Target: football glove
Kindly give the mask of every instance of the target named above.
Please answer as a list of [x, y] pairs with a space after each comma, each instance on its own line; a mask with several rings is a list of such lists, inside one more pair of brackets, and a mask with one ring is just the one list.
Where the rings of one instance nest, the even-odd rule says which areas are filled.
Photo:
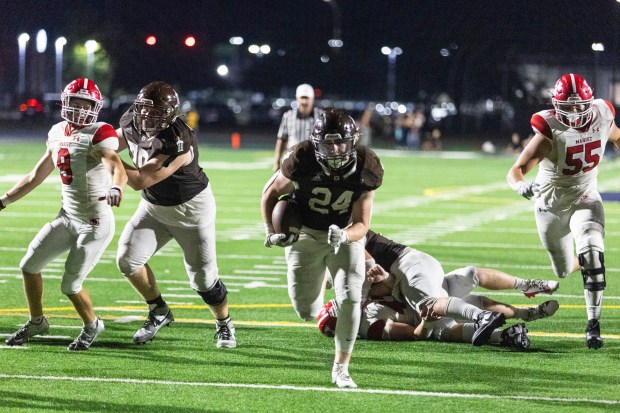
[[327, 242], [337, 251], [342, 243], [347, 243], [348, 237], [346, 230], [341, 228], [336, 225], [330, 225], [328, 232]]
[[273, 226], [269, 224], [265, 224], [266, 230], [266, 237], [264, 243], [265, 247], [270, 248], [273, 246], [286, 247], [291, 245], [298, 240], [299, 236], [299, 232], [291, 228], [291, 233], [287, 238], [286, 234], [280, 233], [275, 233]]
[[384, 270], [382, 266], [378, 264], [375, 264], [366, 270], [366, 279], [371, 283], [377, 283], [381, 282], [385, 280], [389, 277], [389, 273]]
[[2, 196], [0, 196], [0, 210], [4, 209], [5, 208], [11, 203], [8, 198], [8, 196], [6, 193]]
[[98, 198], [101, 201], [105, 200], [106, 201], [108, 205], [119, 207], [122, 199], [122, 190], [120, 187], [116, 186], [111, 186], [113, 187], [110, 187], [106, 195]]
[[529, 200], [534, 196], [537, 196], [539, 192], [539, 184], [534, 182], [519, 181], [515, 184], [514, 188], [517, 193], [525, 198]]

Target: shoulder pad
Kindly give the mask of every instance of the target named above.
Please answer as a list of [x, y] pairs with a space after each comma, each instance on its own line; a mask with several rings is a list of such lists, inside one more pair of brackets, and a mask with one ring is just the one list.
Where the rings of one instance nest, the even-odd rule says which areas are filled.
[[381, 186], [384, 173], [384, 170], [379, 158], [372, 150], [364, 146], [359, 146], [357, 152], [358, 160], [362, 165], [360, 173], [361, 173], [361, 180], [362, 184], [373, 190]]
[[195, 132], [190, 128], [178, 117], [170, 126], [159, 133], [157, 137], [162, 143], [161, 153], [163, 154], [177, 156], [181, 155], [189, 151], [194, 138]]
[[314, 152], [314, 148], [311, 141], [306, 140], [290, 148], [284, 157], [281, 164], [281, 173], [287, 178], [293, 181], [299, 181], [308, 176], [314, 176], [315, 173], [320, 167], [316, 159]]
[[543, 111], [534, 114], [531, 118], [530, 122], [531, 126], [536, 133], [539, 133], [550, 139], [553, 139], [553, 134], [550, 126], [548, 122], [549, 111]]
[[122, 116], [119, 122], [119, 123], [122, 128], [131, 127], [133, 124], [133, 104]]
[[606, 100], [600, 99], [595, 99], [594, 101], [599, 107], [600, 105], [600, 111], [605, 120], [611, 120], [615, 119], [615, 109], [612, 103]]

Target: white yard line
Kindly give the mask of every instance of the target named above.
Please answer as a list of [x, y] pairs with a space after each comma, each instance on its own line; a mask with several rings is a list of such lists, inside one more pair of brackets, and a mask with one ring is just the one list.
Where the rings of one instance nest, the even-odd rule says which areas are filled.
[[266, 390], [276, 390], [286, 392], [292, 391], [307, 392], [347, 392], [365, 394], [375, 394], [440, 398], [477, 399], [519, 400], [538, 401], [545, 401], [561, 403], [584, 403], [598, 405], [620, 405], [620, 400], [608, 400], [581, 398], [571, 398], [516, 395], [502, 395], [467, 393], [453, 393], [407, 390], [365, 389], [341, 389], [334, 387], [306, 387], [287, 385], [278, 385], [235, 383], [193, 382], [145, 379], [89, 377], [52, 376], [18, 375], [0, 374], [0, 379], [13, 380], [40, 381], [100, 382], [126, 384], [198, 387], [231, 388], [240, 388]]

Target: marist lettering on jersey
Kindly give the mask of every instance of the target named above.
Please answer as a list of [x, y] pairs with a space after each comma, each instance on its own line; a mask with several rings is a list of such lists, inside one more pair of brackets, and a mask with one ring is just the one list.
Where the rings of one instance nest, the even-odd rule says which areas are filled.
[[575, 140], [575, 144], [581, 144], [585, 143], [590, 142], [593, 140], [593, 137], [589, 136], [591, 137], [580, 138], [582, 139], [577, 139]]

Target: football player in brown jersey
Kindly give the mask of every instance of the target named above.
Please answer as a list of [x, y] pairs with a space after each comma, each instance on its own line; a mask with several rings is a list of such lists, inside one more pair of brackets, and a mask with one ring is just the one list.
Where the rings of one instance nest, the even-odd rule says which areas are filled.
[[[325, 111], [314, 124], [310, 140], [303, 141], [291, 148], [283, 159], [281, 167], [267, 183], [263, 192], [261, 210], [266, 229], [265, 246], [270, 247], [274, 245], [284, 247], [288, 268], [288, 290], [294, 309], [301, 318], [307, 321], [313, 321], [320, 312], [323, 300], [322, 286], [326, 269], [332, 274], [337, 302], [341, 311], [335, 334], [336, 353], [332, 373], [332, 382], [341, 387], [357, 387], [347, 371], [359, 326], [360, 316], [361, 287], [364, 280], [364, 252], [365, 236], [369, 226], [375, 190], [382, 184], [383, 168], [376, 154], [368, 148], [357, 145], [359, 133], [354, 121], [345, 111], [331, 108]], [[302, 217], [303, 225], [298, 237], [288, 237], [274, 232], [272, 222], [272, 211], [279, 197], [290, 193], [297, 203]]]
[[119, 240], [117, 259], [118, 267], [138, 292], [142, 295], [149, 307], [149, 315], [142, 328], [133, 337], [134, 343], [141, 344], [153, 339], [160, 329], [174, 320], [171, 310], [161, 296], [154, 274], [148, 263], [152, 256], [170, 240], [175, 239], [183, 250], [185, 267], [189, 277], [191, 286], [202, 298], [208, 306], [216, 319], [217, 348], [236, 348], [235, 330], [228, 312], [227, 290], [218, 274], [215, 245], [215, 201], [208, 178], [199, 165], [197, 140], [194, 132], [179, 116], [179, 99], [176, 91], [167, 82], [155, 81], [143, 87], [130, 109], [122, 116], [119, 130], [120, 150], [127, 148], [136, 167], [124, 163], [130, 187], [142, 191], [142, 198], [137, 210], [126, 226]]

